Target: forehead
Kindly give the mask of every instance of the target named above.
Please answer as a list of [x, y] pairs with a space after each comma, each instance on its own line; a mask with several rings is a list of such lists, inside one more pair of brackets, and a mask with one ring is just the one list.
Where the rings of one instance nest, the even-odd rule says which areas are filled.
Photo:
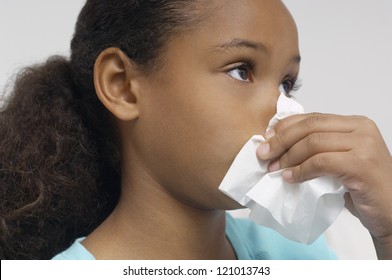
[[[299, 56], [298, 43], [298, 37], [296, 25], [290, 13], [280, 0], [213, 0], [203, 5], [198, 6], [199, 18], [200, 19], [194, 27], [182, 34], [193, 44], [207, 44], [220, 46], [223, 43], [238, 39], [243, 39], [249, 41], [258, 42], [264, 47], [264, 51], [268, 51], [271, 55], [275, 54], [279, 55], [283, 52], [293, 56]], [[177, 39], [181, 40], [182, 36], [178, 33]]]
[[298, 37], [296, 25], [290, 13], [280, 0], [225, 0], [221, 1], [214, 1], [216, 5], [211, 5], [207, 10], [205, 18], [198, 27], [199, 31], [203, 32], [205, 36], [209, 35], [220, 41], [226, 41], [235, 38], [243, 38], [254, 41], [260, 41], [269, 48], [288, 47], [287, 43], [291, 42], [291, 45], [295, 47], [298, 43]]
[[265, 58], [263, 62], [264, 66], [271, 65], [277, 68], [290, 62], [299, 63], [299, 53], [297, 29], [292, 16], [280, 0], [212, 0], [210, 1], [199, 1], [204, 5], [196, 5], [197, 19], [192, 27], [185, 27], [177, 32], [167, 41], [164, 49], [161, 53], [162, 67], [157, 68], [166, 71], [169, 64], [176, 69], [186, 61], [189, 66], [191, 62], [199, 63], [216, 58], [215, 53], [229, 53], [225, 51], [239, 49], [239, 52], [228, 52], [240, 59], [250, 50], [258, 50], [257, 54]]

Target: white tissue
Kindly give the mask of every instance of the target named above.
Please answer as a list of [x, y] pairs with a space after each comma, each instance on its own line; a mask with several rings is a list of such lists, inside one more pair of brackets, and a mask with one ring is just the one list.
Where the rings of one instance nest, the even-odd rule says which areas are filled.
[[[258, 159], [256, 152], [259, 145], [266, 140], [260, 135], [255, 135], [242, 147], [220, 185], [219, 189], [234, 200], [251, 210], [250, 217], [255, 223], [274, 229], [287, 238], [302, 243], [309, 244], [315, 241], [334, 221], [344, 207], [344, 194], [347, 190], [332, 177], [321, 177], [297, 184], [291, 184], [284, 181], [281, 175], [284, 170], [268, 173], [268, 162]], [[270, 121], [267, 130], [274, 126], [280, 120], [291, 115], [303, 113], [303, 107], [293, 99], [281, 94], [277, 104], [277, 113]]]

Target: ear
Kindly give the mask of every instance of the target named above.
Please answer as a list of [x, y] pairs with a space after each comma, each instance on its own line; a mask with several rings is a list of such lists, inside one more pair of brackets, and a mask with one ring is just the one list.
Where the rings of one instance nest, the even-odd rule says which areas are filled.
[[130, 60], [119, 48], [109, 48], [100, 53], [100, 54], [96, 60], [94, 67], [94, 83], [97, 96], [106, 108], [115, 116], [119, 119], [125, 121], [129, 121], [135, 119], [139, 116], [137, 78], [138, 72], [135, 65]]

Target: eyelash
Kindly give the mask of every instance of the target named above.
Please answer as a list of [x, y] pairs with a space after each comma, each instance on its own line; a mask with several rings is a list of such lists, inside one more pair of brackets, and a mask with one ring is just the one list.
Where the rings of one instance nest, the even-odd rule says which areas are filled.
[[251, 82], [253, 81], [252, 77], [252, 73], [254, 70], [254, 64], [250, 62], [242, 62], [236, 65], [235, 65], [226, 71], [226, 75], [227, 74], [232, 77], [229, 73], [233, 71], [238, 69], [239, 70], [246, 70], [249, 77], [249, 82]]
[[295, 92], [297, 92], [302, 86], [302, 81], [297, 79], [298, 78], [288, 78], [281, 83], [281, 84], [284, 88], [284, 84], [289, 82], [288, 91], [284, 90], [283, 89], [285, 95], [290, 98], [294, 96]]
[[[287, 97], [293, 97], [294, 93], [300, 89], [302, 85], [302, 81], [297, 79], [297, 77], [292, 78], [288, 77], [286, 77], [286, 79], [280, 84], [284, 87], [285, 87], [285, 83], [289, 87], [283, 90]], [[232, 77], [229, 73], [237, 69], [246, 70], [249, 76], [249, 82], [253, 81], [252, 77], [252, 73], [254, 70], [254, 64], [251, 62], [243, 62], [241, 63], [236, 65], [226, 71], [227, 74]]]

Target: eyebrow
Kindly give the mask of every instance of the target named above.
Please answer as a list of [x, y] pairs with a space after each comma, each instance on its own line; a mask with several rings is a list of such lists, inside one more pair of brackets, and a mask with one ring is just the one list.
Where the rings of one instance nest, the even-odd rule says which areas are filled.
[[[227, 42], [216, 45], [212, 50], [212, 51], [219, 52], [224, 52], [240, 48], [248, 48], [258, 52], [267, 53], [269, 52], [269, 49], [263, 44], [259, 42], [248, 40], [246, 39], [236, 38], [232, 40]], [[301, 55], [297, 55], [293, 57], [292, 61], [297, 64], [300, 64], [301, 60]]]
[[227, 42], [216, 45], [212, 50], [214, 51], [221, 52], [229, 51], [233, 49], [244, 48], [249, 48], [259, 52], [268, 52], [268, 49], [264, 44], [257, 42], [249, 40], [237, 38]]

